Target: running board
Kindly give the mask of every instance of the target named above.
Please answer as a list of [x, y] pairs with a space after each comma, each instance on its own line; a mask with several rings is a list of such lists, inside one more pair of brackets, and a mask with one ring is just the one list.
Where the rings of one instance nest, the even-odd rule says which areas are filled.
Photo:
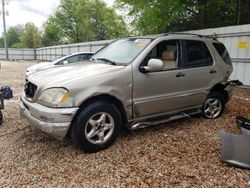
[[131, 124], [133, 125], [128, 129], [132, 130], [135, 130], [148, 127], [156, 125], [165, 123], [175, 120], [187, 117], [192, 118], [189, 116], [194, 115], [202, 112], [200, 110], [192, 113], [190, 113], [189, 114], [183, 113], [170, 116], [165, 117], [167, 118], [162, 118], [158, 120], [152, 121], [140, 122], [135, 124]]

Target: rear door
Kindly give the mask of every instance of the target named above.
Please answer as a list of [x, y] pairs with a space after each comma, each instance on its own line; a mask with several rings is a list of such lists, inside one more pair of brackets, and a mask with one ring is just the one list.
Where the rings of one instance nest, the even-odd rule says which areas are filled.
[[183, 85], [183, 89], [190, 101], [189, 106], [197, 106], [202, 105], [206, 97], [209, 86], [214, 84], [213, 83], [216, 77], [217, 73], [217, 69], [214, 62], [213, 58], [209, 49], [205, 42], [196, 40], [182, 40], [182, 44], [184, 52], [184, 63], [182, 66], [182, 73], [186, 76], [182, 78], [185, 80], [185, 85]]

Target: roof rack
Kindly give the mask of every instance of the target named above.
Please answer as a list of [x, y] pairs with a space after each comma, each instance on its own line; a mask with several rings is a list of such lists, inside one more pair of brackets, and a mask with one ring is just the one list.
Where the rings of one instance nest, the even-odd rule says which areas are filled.
[[216, 36], [206, 35], [196, 34], [192, 33], [178, 32], [171, 32], [163, 34], [166, 35], [174, 34], [177, 35], [175, 34], [179, 35], [183, 35], [198, 36], [200, 38], [209, 38], [214, 40], [218, 40], [214, 37]]

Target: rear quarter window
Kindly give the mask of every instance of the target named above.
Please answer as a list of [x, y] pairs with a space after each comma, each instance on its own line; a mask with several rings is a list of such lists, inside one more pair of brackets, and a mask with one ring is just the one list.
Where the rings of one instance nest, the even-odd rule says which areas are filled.
[[213, 43], [213, 45], [217, 51], [218, 53], [226, 64], [232, 64], [231, 61], [229, 54], [227, 50], [223, 44], [221, 43]]

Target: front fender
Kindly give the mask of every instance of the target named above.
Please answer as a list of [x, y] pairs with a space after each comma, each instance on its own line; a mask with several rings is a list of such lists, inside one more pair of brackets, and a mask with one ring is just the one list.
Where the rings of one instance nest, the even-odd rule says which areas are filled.
[[[85, 89], [84, 91], [79, 93], [76, 95], [75, 96], [75, 102], [77, 107], [79, 107], [87, 101], [88, 101], [93, 98], [100, 96], [109, 96], [114, 98], [118, 100], [122, 105], [128, 119], [130, 119], [131, 116], [132, 118], [132, 101], [129, 90], [125, 92], [122, 90], [118, 90], [112, 87], [102, 86], [98, 86], [100, 87], [94, 87]], [[130, 90], [131, 90], [130, 86], [125, 89]]]

